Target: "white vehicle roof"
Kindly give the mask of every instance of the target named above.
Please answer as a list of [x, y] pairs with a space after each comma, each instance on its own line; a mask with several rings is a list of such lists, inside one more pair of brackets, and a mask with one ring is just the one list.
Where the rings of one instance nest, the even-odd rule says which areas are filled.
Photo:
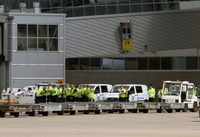
[[165, 83], [180, 83], [189, 84], [189, 81], [162, 81]]
[[147, 86], [143, 84], [117, 84], [115, 85], [114, 86], [114, 87], [119, 86]]

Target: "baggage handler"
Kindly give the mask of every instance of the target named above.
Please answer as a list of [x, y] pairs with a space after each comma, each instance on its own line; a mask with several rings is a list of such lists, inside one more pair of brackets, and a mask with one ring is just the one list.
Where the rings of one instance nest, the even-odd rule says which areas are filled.
[[42, 89], [40, 89], [40, 85], [38, 85], [35, 93], [35, 103], [41, 103], [41, 102], [42, 94], [41, 96]]
[[152, 83], [151, 85], [150, 83], [148, 92], [149, 94], [149, 102], [154, 102], [155, 96], [155, 88], [154, 90]]
[[58, 90], [55, 84], [54, 84], [52, 88], [52, 102], [57, 102], [58, 96], [57, 97], [58, 91]]
[[71, 89], [69, 84], [67, 84], [65, 89], [66, 91], [66, 100], [67, 102], [71, 102], [71, 96], [70, 98]]
[[87, 94], [88, 100], [89, 102], [93, 102], [94, 94], [94, 92], [91, 85], [89, 88], [89, 93]]
[[119, 87], [119, 101], [121, 102], [125, 101], [125, 96], [126, 98], [125, 94], [125, 90], [123, 86], [123, 84], [120, 89]]
[[51, 95], [52, 89], [51, 83], [48, 83], [48, 85], [46, 89], [47, 101], [48, 104], [51, 100], [52, 103], [52, 101], [51, 97], [52, 99]]
[[62, 102], [62, 96], [63, 98], [62, 91], [62, 87], [61, 89], [60, 85], [58, 85], [58, 93], [57, 94], [58, 98], [58, 102]]

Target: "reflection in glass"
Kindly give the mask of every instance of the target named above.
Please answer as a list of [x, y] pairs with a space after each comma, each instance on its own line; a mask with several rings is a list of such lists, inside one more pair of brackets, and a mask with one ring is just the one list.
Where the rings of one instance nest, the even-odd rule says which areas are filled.
[[39, 35], [37, 36], [42, 37], [47, 37], [47, 25], [38, 25], [38, 29]]
[[136, 59], [137, 58], [125, 58], [125, 70], [136, 70], [137, 69], [136, 62], [137, 64]]
[[172, 58], [170, 57], [164, 57], [162, 58], [161, 59], [161, 70], [171, 70], [172, 68]]
[[131, 6], [131, 10], [132, 14], [134, 12], [142, 12], [142, 8], [141, 4], [136, 4], [138, 5], [131, 5], [130, 8]]
[[154, 11], [154, 5], [152, 4], [142, 4], [143, 8], [143, 12], [152, 11]]
[[32, 51], [36, 51], [37, 49], [37, 38], [29, 38], [28, 41], [28, 50]]
[[185, 64], [186, 60], [185, 57], [173, 57], [173, 70], [184, 70], [185, 68]]
[[49, 51], [58, 51], [58, 39], [52, 38], [50, 38], [49, 41]]
[[149, 70], [159, 70], [160, 68], [160, 58], [149, 58]]
[[26, 37], [27, 36], [27, 32], [26, 25], [21, 25], [20, 23], [18, 26], [18, 37]]
[[103, 58], [103, 69], [106, 70], [112, 70], [112, 59], [107, 58]]
[[89, 58], [81, 58], [80, 61], [80, 70], [89, 70]]
[[118, 6], [107, 6], [108, 12], [108, 14], [118, 14], [119, 12]]
[[137, 58], [137, 69], [140, 70], [147, 70], [148, 68], [148, 62], [147, 58]]
[[22, 50], [23, 51], [27, 50], [27, 38], [18, 38], [17, 50]]
[[186, 57], [186, 68], [187, 70], [191, 70], [198, 69], [198, 58], [196, 57]]
[[116, 70], [124, 70], [124, 59], [113, 59], [113, 69]]
[[74, 59], [68, 59], [69, 65], [69, 70], [78, 70], [78, 59], [76, 58], [72, 58]]
[[85, 16], [94, 15], [95, 15], [95, 11], [94, 7], [85, 7]]
[[58, 37], [58, 26], [56, 25], [49, 25], [49, 37]]
[[47, 51], [48, 49], [47, 44], [48, 46], [47, 42], [48, 44], [48, 40], [47, 37], [42, 37], [44, 38], [39, 38], [39, 42], [38, 45], [39, 43], [38, 50], [41, 51]]
[[119, 12], [122, 13], [130, 13], [130, 9], [129, 5], [122, 5], [124, 6], [119, 6]]
[[102, 15], [107, 14], [106, 6], [96, 6], [96, 15]]
[[28, 37], [37, 37], [37, 25], [28, 25]]
[[90, 70], [101, 70], [101, 59], [99, 58], [91, 58], [91, 65]]

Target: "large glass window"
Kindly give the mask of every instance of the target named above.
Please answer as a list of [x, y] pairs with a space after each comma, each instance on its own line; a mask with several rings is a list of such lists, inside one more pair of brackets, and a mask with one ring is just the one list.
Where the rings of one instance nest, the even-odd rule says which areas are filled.
[[176, 70], [184, 70], [185, 68], [185, 64], [186, 60], [185, 57], [173, 57], [173, 69]]
[[29, 25], [18, 24], [18, 32], [17, 30], [18, 38], [18, 43], [17, 49], [23, 51], [27, 50], [34, 51], [57, 51], [58, 49], [58, 26], [56, 25], [37, 25], [27, 24]]
[[99, 58], [91, 58], [91, 64], [90, 69], [93, 70], [101, 70], [101, 59]]
[[148, 59], [146, 58], [137, 58], [137, 69], [140, 70], [147, 70], [148, 68]]
[[172, 58], [170, 57], [164, 57], [162, 58], [161, 59], [161, 70], [171, 70], [172, 68]]
[[112, 70], [113, 69], [112, 65], [113, 67], [112, 60], [113, 59], [107, 58], [103, 58], [103, 69], [106, 70]]
[[160, 58], [149, 58], [149, 70], [159, 70], [160, 68]]
[[124, 70], [124, 59], [113, 59], [113, 69], [116, 70]]
[[186, 57], [186, 68], [187, 70], [191, 70], [198, 69], [198, 58], [196, 57]]
[[81, 58], [80, 61], [80, 70], [89, 70], [89, 58]]
[[137, 63], [136, 58], [125, 58], [125, 70], [136, 70], [137, 68]]
[[69, 70], [78, 70], [79, 68], [79, 62], [77, 61], [80, 61], [76, 58], [71, 58], [73, 59], [68, 59], [69, 65]]

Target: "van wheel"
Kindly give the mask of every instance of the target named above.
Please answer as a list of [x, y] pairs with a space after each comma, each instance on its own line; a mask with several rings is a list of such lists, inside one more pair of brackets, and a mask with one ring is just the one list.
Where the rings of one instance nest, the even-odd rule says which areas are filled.
[[65, 113], [62, 111], [57, 112], [58, 115], [63, 115]]
[[180, 112], [182, 110], [178, 109], [175, 109], [176, 112]]
[[30, 111], [29, 116], [35, 116], [35, 111], [31, 112]]
[[100, 110], [96, 110], [95, 113], [96, 114], [101, 114]]
[[5, 116], [5, 111], [4, 113], [1, 109], [0, 112], [0, 117], [4, 118]]
[[157, 109], [157, 113], [162, 113], [162, 109], [160, 108], [161, 109]]
[[75, 115], [76, 112], [74, 111], [70, 111], [70, 115]]
[[148, 113], [149, 110], [148, 109], [144, 109], [143, 112], [144, 113]]
[[42, 115], [44, 116], [48, 116], [48, 112], [43, 112]]
[[119, 113], [124, 113], [125, 111], [126, 110], [123, 109], [119, 110]]
[[87, 111], [82, 112], [85, 114], [89, 114], [89, 113], [88, 109]]
[[186, 104], [184, 104], [184, 107], [183, 112], [187, 112], [188, 110], [188, 105]]
[[198, 109], [197, 102], [194, 102], [192, 112], [197, 112]]
[[113, 113], [113, 110], [108, 110], [108, 113]]
[[107, 110], [102, 110], [102, 112], [107, 112]]
[[15, 117], [19, 117], [19, 113], [15, 113], [13, 114]]
[[141, 109], [139, 109], [139, 112], [143, 112], [143, 110]]

